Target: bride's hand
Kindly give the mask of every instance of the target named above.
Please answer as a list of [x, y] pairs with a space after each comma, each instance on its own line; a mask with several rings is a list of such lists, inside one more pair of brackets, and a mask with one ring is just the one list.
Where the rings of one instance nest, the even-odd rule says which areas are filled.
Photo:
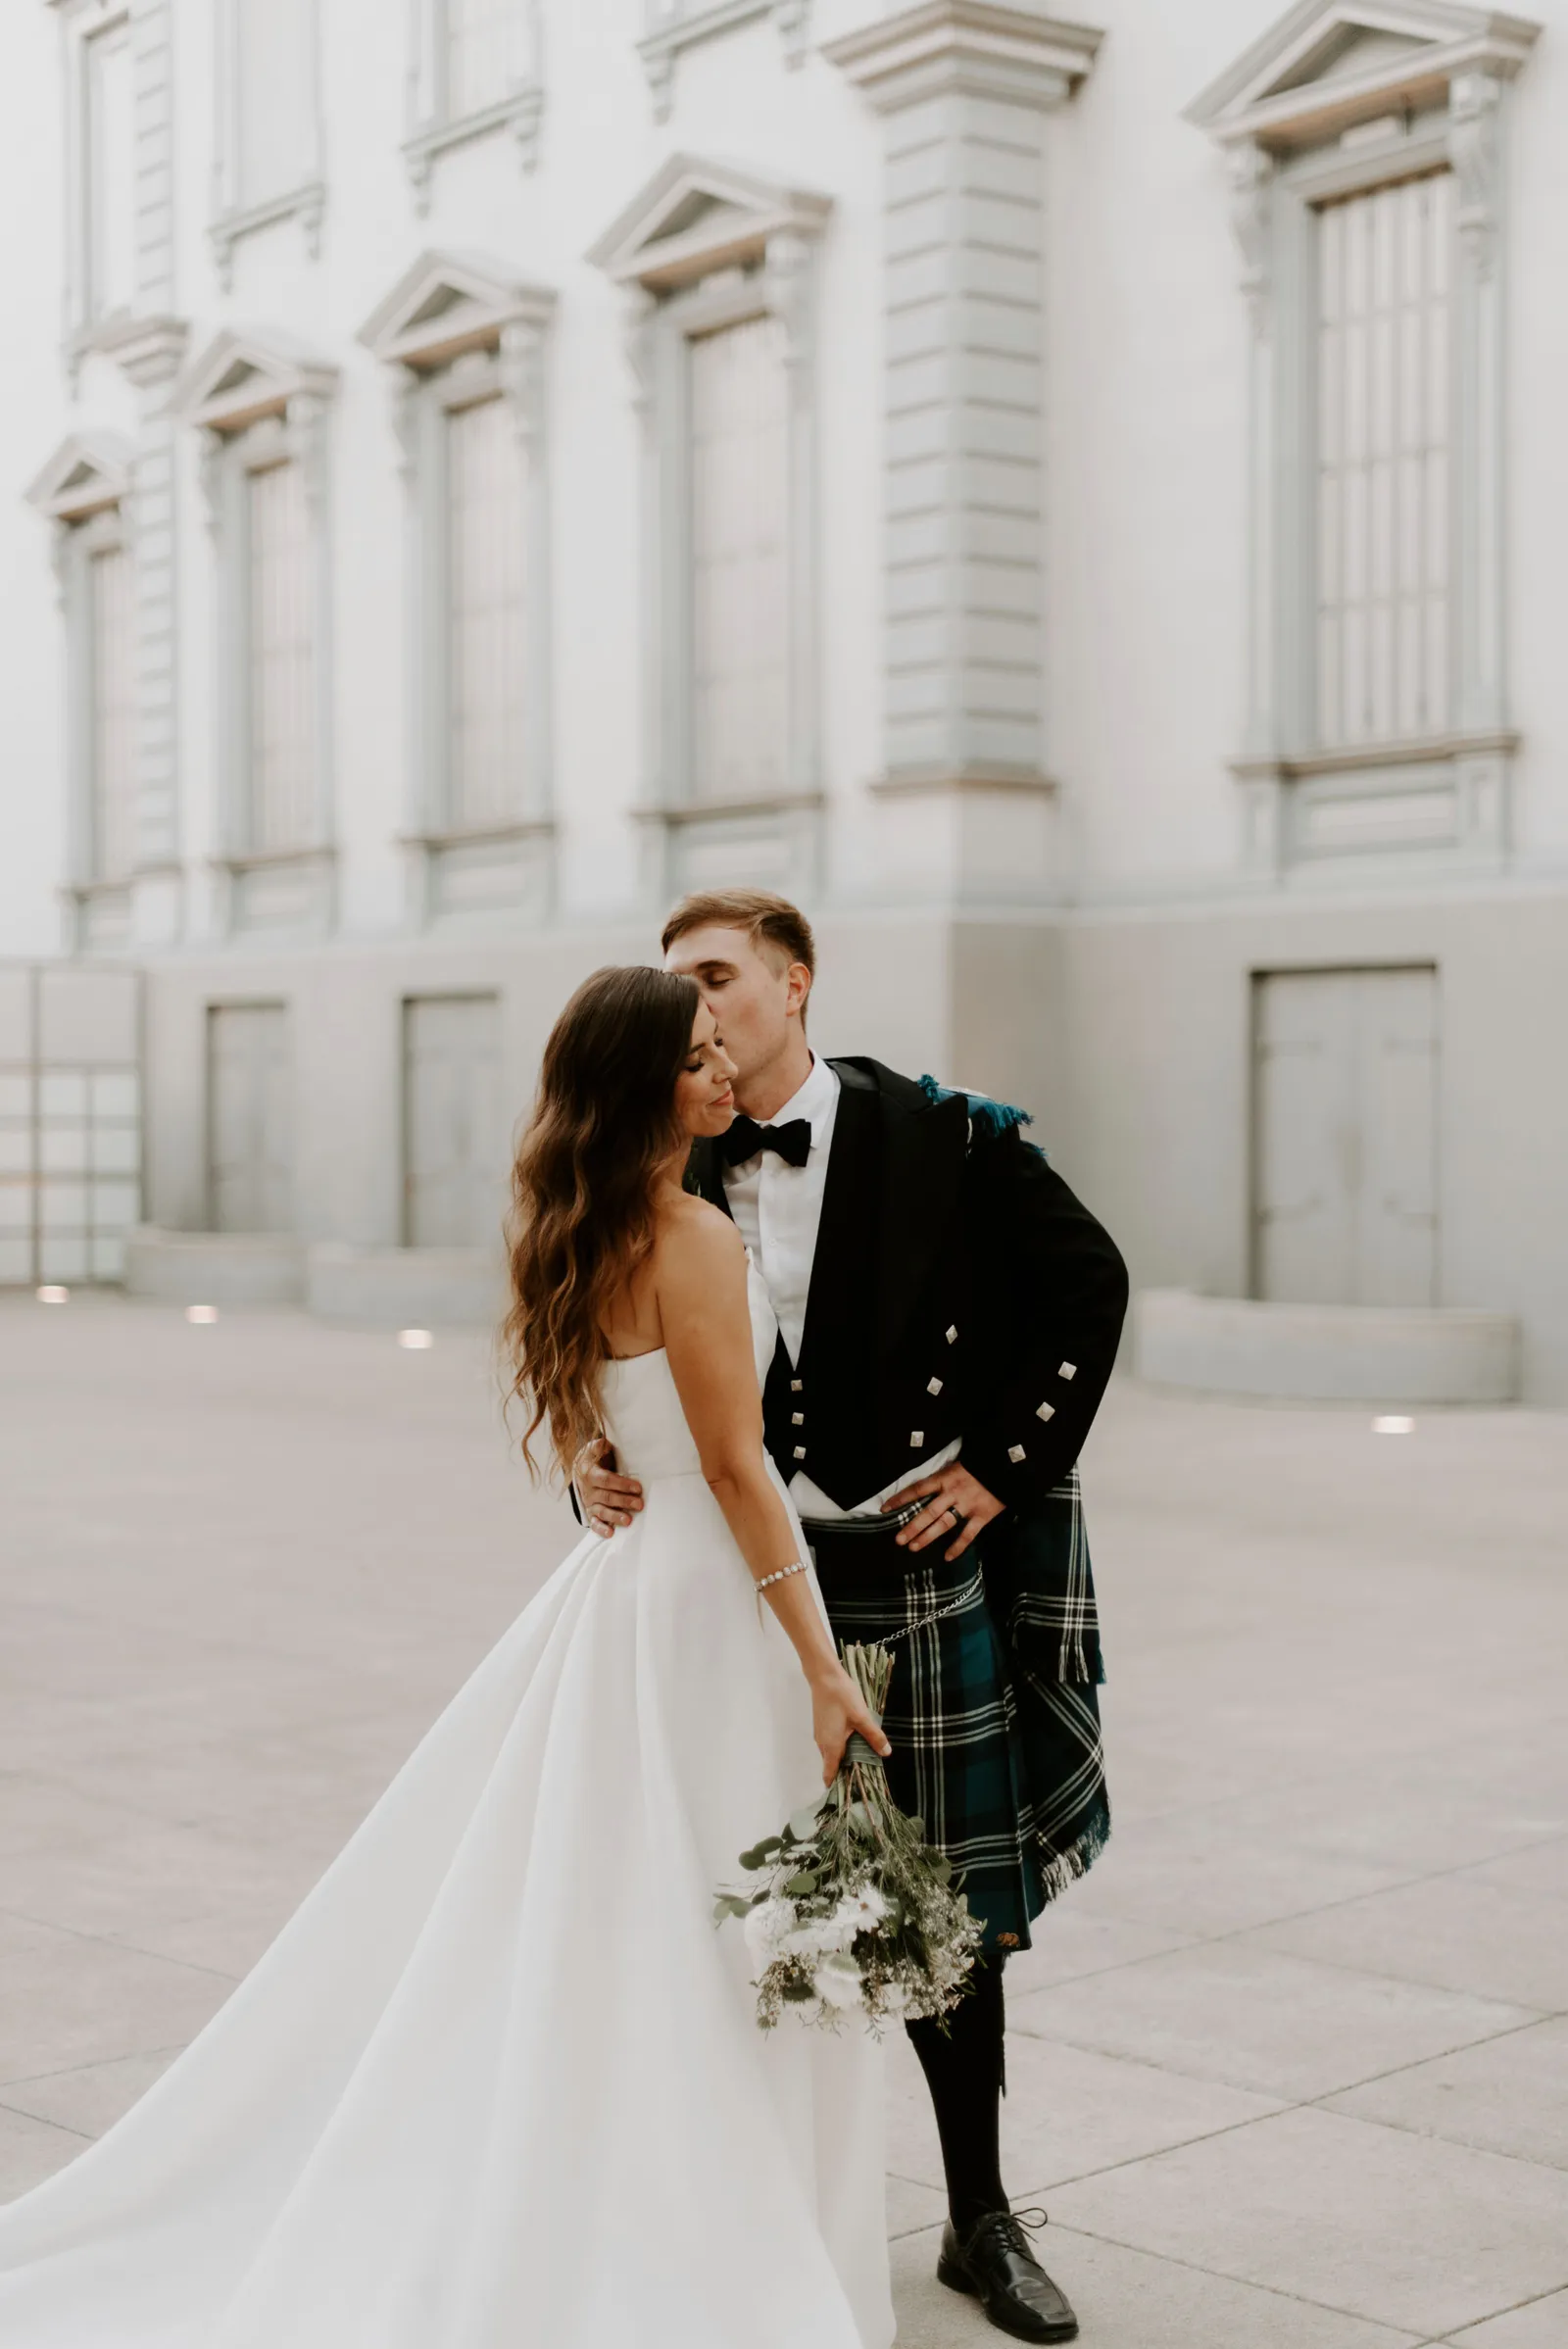
[[837, 1776], [850, 1736], [857, 1731], [883, 1759], [891, 1753], [891, 1745], [847, 1670], [837, 1660], [812, 1681], [813, 1735], [823, 1760], [823, 1783], [830, 1786]]

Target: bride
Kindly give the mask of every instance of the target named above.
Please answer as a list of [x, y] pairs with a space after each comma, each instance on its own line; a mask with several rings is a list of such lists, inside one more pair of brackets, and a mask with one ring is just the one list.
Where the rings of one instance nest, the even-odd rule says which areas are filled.
[[559, 1461], [603, 1432], [647, 1491], [645, 1512], [608, 1542], [588, 1533], [450, 1705], [317, 1888], [207, 2030], [125, 2119], [68, 2169], [0, 2214], [0, 2349], [885, 2349], [893, 2333], [886, 2260], [879, 2051], [865, 2031], [758, 2030], [744, 1939], [710, 1924], [713, 1887], [735, 1879], [737, 1855], [832, 1777], [853, 1728], [887, 1747], [836, 1657], [796, 1519], [763, 1450], [759, 1380], [775, 1344], [771, 1314], [732, 1224], [681, 1187], [690, 1141], [729, 1126], [733, 1069], [692, 979], [642, 968], [599, 971], [557, 1022], [515, 1169], [509, 1343], [531, 1440], [545, 1427]]

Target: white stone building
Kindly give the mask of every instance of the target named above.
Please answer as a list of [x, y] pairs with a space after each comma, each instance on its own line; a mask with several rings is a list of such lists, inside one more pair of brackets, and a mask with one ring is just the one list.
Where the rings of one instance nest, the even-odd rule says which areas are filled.
[[1010, 0], [15, 0], [0, 33], [0, 158], [10, 269], [0, 395], [14, 492], [0, 509], [0, 707], [9, 760], [0, 841], [0, 1279], [113, 1277], [126, 1222], [386, 1250], [482, 1243], [546, 1025], [586, 968], [653, 952], [658, 911], [690, 881], [765, 879], [812, 907], [825, 951], [815, 1036], [1027, 1101], [1045, 1144], [1124, 1242], [1140, 1284], [1285, 1303], [1488, 1310], [1519, 1319], [1523, 1394], [1568, 1399], [1568, 661], [1565, 657], [1568, 0], [1534, 0], [1548, 24], [1436, 0], [1098, 0], [1091, 25]]

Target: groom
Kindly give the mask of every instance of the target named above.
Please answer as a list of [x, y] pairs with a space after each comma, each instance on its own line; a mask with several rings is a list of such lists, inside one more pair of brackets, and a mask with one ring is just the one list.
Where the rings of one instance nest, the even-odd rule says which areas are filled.
[[[1030, 1944], [1030, 1919], [1095, 1859], [1108, 1832], [1096, 1683], [1103, 1676], [1074, 1465], [1112, 1367], [1127, 1298], [1126, 1273], [1114, 1244], [1020, 1133], [1024, 1113], [857, 1058], [821, 1061], [807, 1043], [806, 1012], [816, 961], [810, 927], [796, 906], [767, 893], [737, 890], [689, 896], [668, 917], [662, 939], [667, 967], [695, 976], [738, 1070], [734, 1126], [693, 1152], [695, 1185], [736, 1221], [768, 1289], [780, 1334], [764, 1395], [765, 1439], [803, 1520], [833, 1627], [841, 1639], [887, 1641], [898, 1659], [887, 1716], [893, 1793], [951, 1858], [985, 1935], [985, 1958], [947, 2031], [925, 2020], [907, 2027], [935, 2104], [951, 2206], [937, 2274], [950, 2286], [977, 2294], [994, 2325], [1027, 2341], [1071, 2339], [1078, 2324], [1010, 2212], [998, 2166], [1005, 1953]], [[607, 1535], [641, 1507], [641, 1488], [606, 1461], [578, 1476], [591, 1523]]]

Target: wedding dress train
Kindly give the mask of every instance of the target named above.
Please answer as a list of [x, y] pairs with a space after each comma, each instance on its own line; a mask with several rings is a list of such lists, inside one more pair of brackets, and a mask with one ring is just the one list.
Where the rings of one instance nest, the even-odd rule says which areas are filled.
[[[289, 1925], [205, 2031], [121, 2124], [63, 2172], [0, 2214], [0, 2349], [885, 2349], [893, 2334], [885, 2244], [880, 2051], [858, 2025], [835, 2036], [794, 2023], [760, 2032], [741, 1933], [710, 1923], [712, 1889], [736, 1877], [736, 1854], [806, 1801], [821, 1781], [804, 1680], [702, 1477], [663, 1352], [612, 1365], [605, 1384], [609, 1433], [647, 1493], [645, 1511], [608, 1542], [586, 1535], [464, 1688]], [[751, 1290], [760, 1375], [772, 1353], [775, 1326], [756, 1273]]]

